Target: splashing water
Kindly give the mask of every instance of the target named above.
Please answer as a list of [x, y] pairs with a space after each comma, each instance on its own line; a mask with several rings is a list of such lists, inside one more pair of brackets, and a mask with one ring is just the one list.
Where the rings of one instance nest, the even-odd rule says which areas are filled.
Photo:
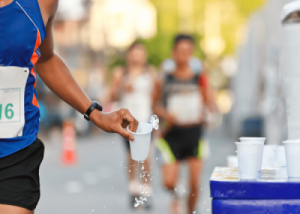
[[[146, 189], [148, 188], [147, 183], [146, 183], [142, 185], [138, 185], [138, 186], [140, 190], [140, 195], [142, 196], [136, 197], [135, 196], [135, 200], [134, 207], [136, 208], [141, 205], [142, 205], [147, 201], [148, 201], [146, 197], [143, 197], [147, 195], [150, 197], [149, 191]], [[148, 181], [146, 177], [151, 175], [146, 171], [145, 170], [144, 162], [139, 162], [142, 164], [141, 169], [141, 171], [139, 175], [141, 179], [142, 177], [145, 182], [147, 182]]]
[[159, 126], [159, 119], [157, 115], [152, 115], [150, 119], [150, 123], [155, 130], [158, 130]]

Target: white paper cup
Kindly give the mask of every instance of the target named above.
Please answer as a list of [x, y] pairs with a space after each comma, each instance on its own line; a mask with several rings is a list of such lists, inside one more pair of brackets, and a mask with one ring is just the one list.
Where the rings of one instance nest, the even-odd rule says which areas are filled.
[[286, 163], [285, 150], [284, 146], [278, 146], [275, 150], [276, 162], [276, 166], [279, 167], [286, 167]]
[[143, 161], [147, 159], [149, 152], [151, 139], [151, 135], [153, 128], [151, 124], [147, 123], [139, 123], [138, 127], [136, 132], [131, 132], [128, 125], [127, 129], [134, 137], [135, 138], [134, 141], [128, 141], [130, 142], [130, 146], [131, 156], [133, 160], [139, 161]]
[[300, 178], [300, 140], [286, 140], [288, 141], [283, 141], [284, 147], [285, 149], [286, 161], [288, 176], [290, 178]]
[[270, 168], [268, 167], [275, 168], [276, 166], [276, 162], [275, 149], [278, 147], [275, 145], [265, 145], [264, 148], [263, 152], [262, 167], [265, 168]]
[[259, 156], [261, 157], [258, 163], [257, 164], [257, 170], [260, 171], [261, 171], [262, 164], [263, 158], [263, 153], [264, 145], [266, 138], [264, 137], [242, 137], [240, 138], [239, 138], [241, 142], [255, 142], [260, 143], [262, 148], [261, 150], [261, 154]]
[[264, 143], [266, 139], [265, 137], [242, 137], [240, 138], [239, 138], [241, 142], [254, 141], [259, 142], [257, 141], [262, 142]]
[[238, 163], [239, 175], [240, 179], [245, 180], [253, 180], [257, 178], [258, 174], [258, 166], [262, 158], [262, 152], [263, 148], [261, 143], [259, 142], [252, 142], [248, 141], [250, 142], [236, 142], [237, 148]]
[[227, 159], [227, 166], [230, 167], [238, 167], [238, 160], [237, 156], [228, 156]]

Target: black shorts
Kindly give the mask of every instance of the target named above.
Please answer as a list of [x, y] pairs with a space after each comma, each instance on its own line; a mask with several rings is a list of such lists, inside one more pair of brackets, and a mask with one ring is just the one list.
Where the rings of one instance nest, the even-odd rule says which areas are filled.
[[201, 158], [201, 137], [202, 131], [201, 126], [195, 126], [193, 127], [175, 127], [170, 130], [166, 133], [165, 137], [159, 140], [157, 145], [159, 149], [162, 153], [166, 163], [171, 163], [177, 160], [184, 160], [190, 157], [196, 157]]
[[44, 155], [44, 146], [42, 142], [37, 138], [36, 141], [27, 147], [15, 153], [5, 157], [0, 158], [0, 204], [12, 205], [28, 209], [29, 210], [33, 210], [35, 209], [40, 198], [40, 190], [39, 171], [40, 165], [43, 159]]

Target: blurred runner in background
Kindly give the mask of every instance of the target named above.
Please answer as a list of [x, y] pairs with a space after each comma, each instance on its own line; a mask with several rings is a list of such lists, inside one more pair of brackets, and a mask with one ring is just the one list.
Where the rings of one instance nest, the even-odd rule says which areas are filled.
[[195, 74], [191, 69], [189, 63], [190, 59], [193, 55], [194, 49], [194, 41], [192, 37], [185, 35], [179, 35], [175, 38], [173, 52], [173, 58], [176, 63], [176, 68], [174, 72], [170, 73], [163, 72], [164, 76], [163, 80], [157, 82], [157, 87], [155, 87], [154, 106], [154, 111], [164, 122], [162, 134], [163, 138], [159, 140], [157, 144], [163, 155], [165, 163], [163, 167], [164, 186], [173, 193], [174, 199], [171, 205], [171, 213], [181, 213], [179, 210], [179, 203], [175, 188], [177, 181], [180, 161], [187, 160], [189, 167], [189, 183], [190, 187], [188, 203], [188, 214], [192, 214], [196, 208], [196, 203], [198, 196], [199, 175], [202, 168], [200, 148], [202, 129], [202, 124], [204, 121], [204, 109], [208, 106], [212, 111], [216, 109], [211, 91], [209, 90], [207, 76], [204, 71], [200, 74]]
[[[151, 66], [147, 65], [147, 52], [145, 46], [137, 42], [131, 45], [128, 50], [126, 56], [126, 60], [127, 62], [126, 67], [117, 68], [114, 72], [114, 76], [111, 91], [111, 99], [120, 101], [122, 107], [126, 108], [131, 111], [136, 118], [141, 122], [149, 122], [152, 112], [153, 91], [155, 82], [156, 74], [155, 69]], [[135, 201], [135, 197], [139, 197], [141, 191], [145, 192], [147, 190], [150, 195], [152, 194], [152, 188], [149, 180], [143, 184], [147, 184], [147, 189], [139, 188], [140, 184], [138, 180], [136, 179], [138, 163], [131, 159], [129, 141], [124, 138], [128, 155], [129, 188], [131, 196], [131, 205], [134, 206]], [[145, 168], [144, 170], [150, 173], [150, 157], [144, 163]], [[152, 203], [148, 201], [145, 207], [150, 208]]]

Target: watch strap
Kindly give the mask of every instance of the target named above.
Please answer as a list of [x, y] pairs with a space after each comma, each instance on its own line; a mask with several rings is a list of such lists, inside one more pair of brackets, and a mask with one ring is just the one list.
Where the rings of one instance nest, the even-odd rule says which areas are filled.
[[102, 106], [98, 103], [99, 102], [93, 101], [92, 105], [90, 106], [84, 115], [84, 118], [88, 121], [90, 121], [90, 115], [93, 111], [93, 110], [97, 109], [97, 110], [101, 111], [103, 110]]

